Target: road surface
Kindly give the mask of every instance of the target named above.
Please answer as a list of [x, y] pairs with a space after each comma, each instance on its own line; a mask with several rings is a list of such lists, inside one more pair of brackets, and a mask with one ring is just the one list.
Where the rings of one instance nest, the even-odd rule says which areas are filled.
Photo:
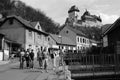
[[[49, 65], [48, 72], [45, 71], [41, 69], [39, 69], [38, 63], [39, 62], [35, 61], [35, 69], [22, 69], [24, 70], [19, 69], [19, 62], [13, 63], [2, 65], [0, 65], [0, 80], [55, 80], [56, 76], [54, 72], [51, 68], [52, 68], [51, 63], [49, 63]], [[47, 79], [48, 78], [50, 79]]]

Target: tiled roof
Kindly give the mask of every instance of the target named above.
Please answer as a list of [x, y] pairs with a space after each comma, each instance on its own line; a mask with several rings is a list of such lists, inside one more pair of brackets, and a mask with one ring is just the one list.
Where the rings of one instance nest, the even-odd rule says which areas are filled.
[[29, 28], [41, 33], [46, 34], [44, 35], [48, 35], [48, 33], [41, 31], [38, 30], [34, 28], [31, 24], [31, 22], [26, 20], [19, 16], [13, 15], [9, 16], [3, 21], [5, 21], [7, 19], [11, 18], [15, 18], [16, 19], [21, 23], [24, 25], [25, 25], [26, 28]]
[[109, 28], [112, 24], [106, 24], [102, 26], [102, 34]]
[[74, 5], [69, 9], [68, 13], [75, 11], [79, 12], [79, 9]]
[[68, 30], [69, 29], [78, 35], [86, 37], [88, 36], [83, 33], [83, 32], [76, 29], [72, 28], [72, 26], [67, 26]]
[[61, 40], [59, 36], [59, 35], [50, 34], [50, 35], [57, 43], [58, 44], [70, 45], [75, 46], [76, 45], [74, 41], [73, 42], [70, 38], [63, 36], [61, 36]]

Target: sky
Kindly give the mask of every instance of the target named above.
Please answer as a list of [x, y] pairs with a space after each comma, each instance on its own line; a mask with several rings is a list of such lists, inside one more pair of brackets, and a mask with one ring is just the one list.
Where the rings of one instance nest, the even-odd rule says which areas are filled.
[[76, 5], [80, 11], [78, 14], [79, 14], [79, 18], [86, 10], [87, 9], [91, 14], [96, 15], [100, 16], [98, 15], [100, 15], [102, 19], [102, 23], [104, 24], [108, 24], [112, 23], [117, 19], [119, 18], [120, 14], [120, 4], [119, 6], [120, 0], [20, 0], [26, 3], [27, 5], [31, 6], [36, 9], [40, 9], [42, 11], [49, 17], [53, 20], [61, 25], [65, 23], [65, 21], [68, 16], [68, 11], [71, 6]]

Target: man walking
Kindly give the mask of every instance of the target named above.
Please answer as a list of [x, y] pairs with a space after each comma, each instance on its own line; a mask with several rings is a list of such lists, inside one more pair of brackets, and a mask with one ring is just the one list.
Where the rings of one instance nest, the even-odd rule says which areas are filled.
[[29, 55], [30, 55], [30, 60], [31, 58], [30, 64], [30, 68], [32, 68], [33, 70], [34, 66], [34, 54], [33, 49], [32, 49]]
[[30, 52], [28, 48], [25, 54], [26, 62], [26, 67], [29, 68], [30, 67], [29, 64], [31, 59], [29, 54]]
[[43, 67], [42, 63], [43, 65], [42, 54], [42, 46], [40, 51], [40, 49], [38, 49], [37, 55], [37, 59], [39, 63], [39, 67], [42, 68]]

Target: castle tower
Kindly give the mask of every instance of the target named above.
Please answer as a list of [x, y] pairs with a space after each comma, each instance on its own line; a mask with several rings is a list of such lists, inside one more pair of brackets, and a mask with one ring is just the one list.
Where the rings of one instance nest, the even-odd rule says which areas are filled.
[[74, 5], [69, 9], [68, 14], [68, 21], [73, 24], [77, 22], [78, 15], [79, 9]]

